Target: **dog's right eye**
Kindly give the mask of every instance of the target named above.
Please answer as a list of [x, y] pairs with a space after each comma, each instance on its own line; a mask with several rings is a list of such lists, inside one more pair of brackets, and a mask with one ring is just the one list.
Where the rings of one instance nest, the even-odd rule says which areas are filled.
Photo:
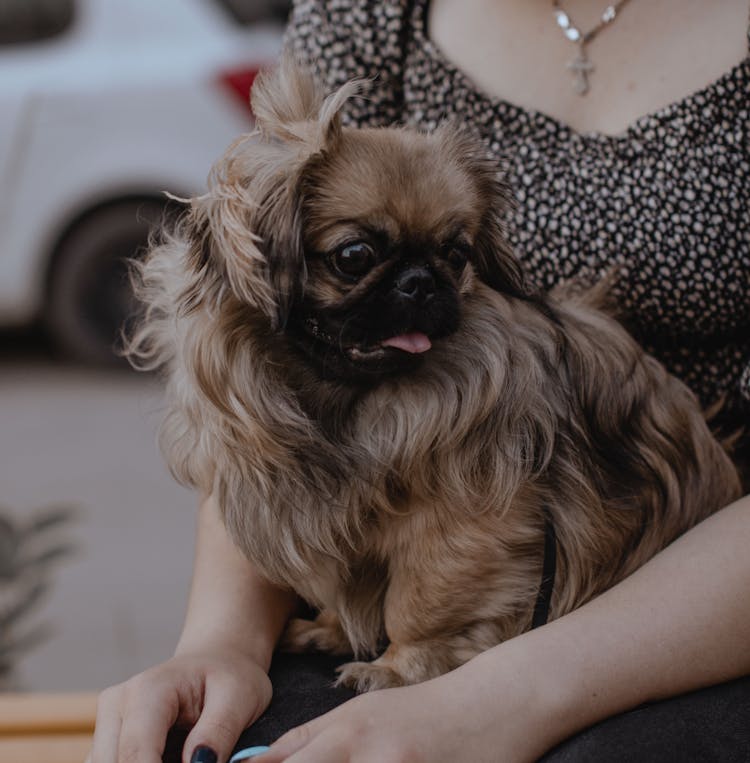
[[355, 279], [361, 277], [371, 270], [375, 262], [375, 254], [371, 246], [363, 242], [357, 242], [357, 243], [349, 244], [341, 248], [335, 252], [332, 258], [332, 263], [334, 268], [337, 273], [348, 279]]
[[469, 258], [469, 254], [470, 250], [469, 245], [462, 241], [453, 241], [443, 245], [441, 249], [441, 256], [445, 259], [452, 269], [455, 276], [459, 277], [462, 273]]

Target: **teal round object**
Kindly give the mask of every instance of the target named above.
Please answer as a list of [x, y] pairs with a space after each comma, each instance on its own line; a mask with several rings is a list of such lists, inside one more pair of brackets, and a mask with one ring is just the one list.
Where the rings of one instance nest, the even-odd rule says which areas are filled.
[[246, 748], [235, 753], [230, 759], [229, 763], [237, 763], [257, 756], [270, 750], [270, 747], [266, 746], [253, 746], [255, 747]]

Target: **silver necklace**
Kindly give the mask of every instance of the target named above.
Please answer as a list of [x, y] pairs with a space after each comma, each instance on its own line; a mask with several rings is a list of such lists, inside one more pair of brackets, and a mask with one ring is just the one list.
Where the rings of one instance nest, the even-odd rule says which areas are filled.
[[576, 58], [567, 63], [566, 68], [572, 72], [575, 77], [573, 87], [576, 93], [582, 96], [586, 95], [590, 88], [589, 78], [595, 68], [587, 56], [586, 46], [595, 39], [603, 29], [613, 23], [622, 8], [630, 0], [619, 0], [607, 6], [604, 10], [598, 23], [587, 32], [583, 32], [573, 21], [569, 15], [561, 8], [561, 0], [552, 0], [553, 10], [557, 24], [563, 32], [566, 38], [578, 46], [578, 54]]

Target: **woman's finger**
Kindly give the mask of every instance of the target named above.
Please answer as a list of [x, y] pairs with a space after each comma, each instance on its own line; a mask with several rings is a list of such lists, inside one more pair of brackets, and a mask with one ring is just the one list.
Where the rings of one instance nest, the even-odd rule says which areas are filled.
[[[331, 730], [315, 735], [309, 743], [300, 748], [290, 755], [279, 759], [287, 763], [349, 763], [352, 754], [351, 741], [346, 735], [337, 734]], [[265, 757], [258, 757], [258, 763], [265, 763]]]
[[269, 752], [265, 753], [257, 757], [258, 763], [280, 763], [299, 750], [302, 749], [311, 742], [312, 737], [308, 728], [309, 724], [305, 724], [289, 731], [271, 745]]
[[152, 690], [151, 692], [133, 692], [128, 694], [124, 712], [118, 747], [118, 763], [161, 763], [166, 740], [169, 730], [177, 720], [180, 710], [180, 703], [176, 692]]
[[272, 744], [269, 752], [258, 757], [258, 763], [281, 763], [298, 751], [307, 747], [329, 724], [331, 712], [292, 729], [283, 735]]
[[186, 740], [183, 753], [183, 763], [190, 763], [196, 750], [204, 748], [197, 756], [199, 763], [206, 763], [227, 761], [242, 731], [253, 722], [267, 705], [258, 698], [256, 687], [244, 685], [234, 679], [212, 682], [207, 685], [201, 714]]
[[96, 723], [91, 752], [86, 763], [118, 763], [118, 748], [122, 719], [123, 690], [118, 686], [103, 690], [98, 697]]

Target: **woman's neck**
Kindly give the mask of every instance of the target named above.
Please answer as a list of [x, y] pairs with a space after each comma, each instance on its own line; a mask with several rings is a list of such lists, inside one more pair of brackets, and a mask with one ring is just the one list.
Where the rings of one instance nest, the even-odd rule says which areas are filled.
[[[552, 0], [465, 0], [431, 0], [428, 15], [428, 34], [446, 57], [464, 72], [482, 91], [525, 108], [543, 112], [582, 132], [622, 133], [634, 121], [711, 84], [747, 56], [747, 32], [750, 10], [748, 0], [724, 0], [720, 3], [707, 3], [703, 0], [630, 0], [613, 23], [601, 31], [586, 49], [593, 71], [588, 72], [590, 89], [584, 97], [574, 92], [574, 72], [567, 67], [579, 54], [578, 46], [566, 39], [554, 18]], [[563, 0], [562, 7], [584, 32], [595, 26], [608, 0]]]

